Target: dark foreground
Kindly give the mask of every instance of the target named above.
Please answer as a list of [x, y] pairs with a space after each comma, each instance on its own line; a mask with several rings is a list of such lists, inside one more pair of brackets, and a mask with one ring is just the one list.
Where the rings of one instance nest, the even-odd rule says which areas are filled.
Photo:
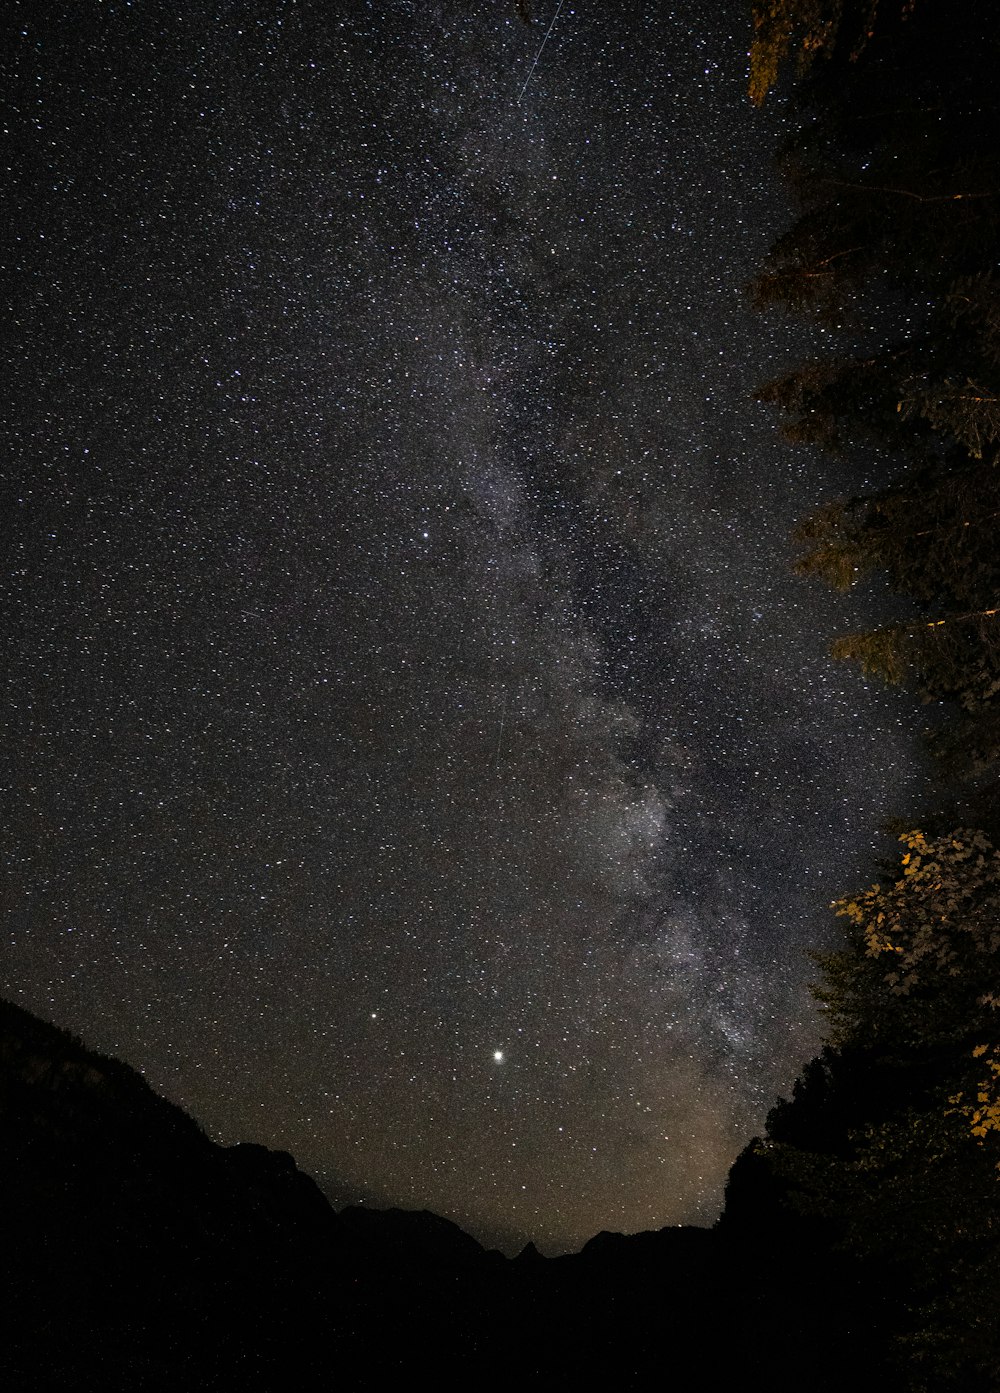
[[514, 1261], [486, 1250], [455, 1226], [431, 1213], [334, 1209], [288, 1155], [252, 1145], [219, 1148], [182, 1111], [158, 1097], [128, 1065], [90, 1053], [70, 1036], [8, 1004], [0, 1003], [0, 1182], [3, 1199], [2, 1298], [8, 1332], [0, 1353], [0, 1370], [9, 1389], [296, 1390], [394, 1387], [423, 1374], [440, 1387], [608, 1385], [614, 1387], [825, 1389], [895, 1385], [880, 1369], [878, 1319], [869, 1282], [753, 1185], [734, 1184], [725, 1220], [713, 1230], [674, 1228], [631, 1236], [599, 1234], [579, 1254], [546, 1261], [529, 1248]]

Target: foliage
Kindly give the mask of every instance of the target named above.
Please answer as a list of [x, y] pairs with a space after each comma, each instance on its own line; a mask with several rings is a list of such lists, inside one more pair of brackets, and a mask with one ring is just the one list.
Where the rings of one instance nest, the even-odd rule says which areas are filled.
[[[966, 711], [977, 712], [995, 702], [1000, 692], [1000, 658], [997, 627], [999, 609], [994, 608], [951, 615], [939, 620], [896, 625], [865, 633], [841, 635], [830, 645], [833, 657], [857, 662], [865, 675], [878, 677], [891, 684], [912, 680], [925, 701], [957, 700]], [[997, 759], [998, 750], [988, 753], [991, 765]]]
[[[756, 393], [758, 401], [778, 407], [787, 418], [781, 430], [786, 439], [797, 444], [817, 444], [838, 452], [862, 431], [877, 445], [891, 443], [898, 448], [902, 442], [898, 395], [900, 374], [908, 375], [914, 355], [903, 348], [884, 355], [849, 357], [809, 362], [761, 386]], [[907, 432], [907, 443], [917, 443], [926, 430], [914, 411], [906, 418], [913, 423]]]
[[870, 36], [877, 12], [879, 0], [866, 0], [861, 6], [846, 4], [841, 0], [755, 0], [752, 9], [753, 36], [750, 57], [749, 96], [754, 105], [760, 106], [777, 81], [781, 66], [793, 56], [798, 76], [804, 75], [819, 55], [828, 55], [842, 36], [842, 26], [851, 36], [851, 51], [856, 57]]
[[1000, 118], [981, 97], [1000, 58], [1000, 28], [983, 0], [957, 7], [935, 0], [908, 7], [883, 4], [877, 16], [865, 6], [784, 0], [758, 6], [760, 45], [774, 55], [798, 33], [826, 60], [810, 66], [797, 98], [802, 119], [786, 151], [785, 165], [801, 211], [791, 227], [776, 241], [750, 291], [757, 304], [817, 314], [840, 327], [867, 322], [864, 350], [820, 355], [761, 387], [758, 396], [784, 413], [787, 439], [840, 451], [874, 448], [897, 471], [864, 497], [827, 502], [800, 526], [798, 572], [844, 589], [877, 572], [913, 606], [904, 620], [871, 632], [841, 634], [832, 644], [833, 656], [858, 663], [866, 675], [912, 685], [924, 701], [947, 702], [976, 717], [975, 729], [963, 718], [954, 737], [937, 740], [952, 764], [978, 777], [1000, 775], [1000, 550], [994, 545], [1000, 506], [1000, 293], [995, 251], [1000, 228]]
[[800, 575], [818, 577], [840, 589], [847, 589], [871, 571], [883, 571], [893, 589], [923, 602], [951, 609], [985, 610], [1000, 591], [1000, 560], [992, 543], [1000, 514], [1000, 472], [973, 467], [936, 478], [928, 473], [864, 498], [826, 504], [799, 526], [795, 537], [806, 548], [795, 567]]
[[801, 75], [789, 106], [799, 119], [783, 159], [799, 214], [772, 248], [750, 291], [758, 307], [809, 314], [842, 331], [834, 346], [760, 388], [759, 398], [784, 412], [786, 438], [805, 445], [863, 454], [886, 473], [861, 497], [828, 501], [799, 526], [797, 572], [844, 591], [877, 574], [904, 600], [899, 622], [835, 638], [831, 653], [890, 683], [909, 683], [925, 701], [949, 703], [955, 716], [933, 739], [948, 767], [979, 780], [980, 826], [904, 832], [900, 857], [874, 884], [834, 905], [845, 929], [841, 947], [820, 959], [829, 1044], [803, 1072], [791, 1099], [774, 1108], [756, 1158], [808, 1224], [821, 1223], [864, 1264], [871, 1300], [884, 1300], [885, 1324], [905, 1358], [904, 1387], [1000, 1389], [1000, 932], [1000, 855], [992, 839], [1000, 765], [1000, 282], [995, 263], [1000, 227], [1000, 112], [984, 99], [1000, 59], [1000, 26], [987, 0], [919, 0], [919, 4], [761, 0], [755, 8], [752, 98], [759, 103], [790, 61]]
[[941, 301], [940, 316], [949, 350], [948, 358], [933, 370], [917, 371], [903, 385], [897, 411], [906, 418], [921, 417], [939, 436], [954, 439], [972, 460], [995, 465], [1000, 454], [1000, 349], [1000, 283], [992, 269], [976, 275], [957, 278]]
[[996, 1009], [1000, 1004], [1000, 854], [982, 831], [965, 828], [933, 838], [916, 829], [899, 837], [905, 851], [900, 860], [897, 878], [836, 902], [833, 908], [849, 925], [848, 947], [823, 962], [836, 987], [819, 993], [827, 1008], [833, 1039], [838, 1042], [891, 1040], [895, 1048], [921, 1049], [959, 1044], [973, 1037], [1000, 1030]]
[[[968, 712], [987, 713], [1000, 697], [1000, 557], [993, 541], [1000, 513], [1000, 471], [977, 464], [935, 477], [930, 471], [865, 498], [827, 504], [804, 522], [795, 534], [804, 548], [795, 569], [844, 591], [875, 570], [884, 573], [893, 589], [930, 609], [934, 617], [917, 618], [873, 631], [839, 636], [830, 646], [834, 657], [857, 662], [865, 674], [891, 683], [910, 682], [925, 701], [951, 700]], [[995, 740], [993, 755], [984, 749], [987, 764], [996, 756]]]
[[1000, 1281], [1000, 854], [982, 830], [963, 828], [946, 833], [905, 832], [898, 864], [880, 881], [834, 905], [847, 930], [843, 947], [821, 959], [824, 978], [816, 993], [825, 1008], [830, 1044], [803, 1072], [791, 1100], [773, 1109], [758, 1155], [804, 1217], [827, 1223], [843, 1245], [865, 1263], [873, 1290], [890, 1290], [890, 1322], [910, 1388], [991, 1387], [1000, 1352], [994, 1315]]

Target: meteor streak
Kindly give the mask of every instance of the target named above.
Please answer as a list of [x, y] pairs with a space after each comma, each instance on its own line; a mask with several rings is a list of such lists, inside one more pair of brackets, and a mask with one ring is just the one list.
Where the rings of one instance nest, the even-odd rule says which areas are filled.
[[528, 86], [564, 4], [564, 0], [559, 0], [557, 7], [523, 85], [517, 99], [519, 105], [521, 102], [525, 91]]

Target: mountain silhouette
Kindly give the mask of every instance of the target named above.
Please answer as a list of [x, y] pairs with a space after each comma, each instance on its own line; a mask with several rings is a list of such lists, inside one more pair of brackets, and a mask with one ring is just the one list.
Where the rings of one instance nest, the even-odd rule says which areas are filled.
[[806, 1380], [813, 1389], [832, 1388], [845, 1376], [844, 1353], [836, 1353], [836, 1305], [821, 1270], [756, 1203], [752, 1165], [744, 1164], [733, 1216], [714, 1230], [674, 1228], [633, 1235], [599, 1233], [578, 1254], [545, 1260], [531, 1244], [510, 1261], [434, 1213], [350, 1206], [338, 1213], [287, 1153], [251, 1143], [215, 1145], [183, 1110], [159, 1097], [136, 1071], [10, 1003], [0, 1002], [0, 1174], [5, 1214], [0, 1273], [8, 1334], [0, 1349], [0, 1376], [16, 1390], [328, 1390], [394, 1387], [422, 1375], [439, 1388], [650, 1386], [668, 1382], [685, 1389], [801, 1387], [802, 1363], [824, 1344], [832, 1353]]

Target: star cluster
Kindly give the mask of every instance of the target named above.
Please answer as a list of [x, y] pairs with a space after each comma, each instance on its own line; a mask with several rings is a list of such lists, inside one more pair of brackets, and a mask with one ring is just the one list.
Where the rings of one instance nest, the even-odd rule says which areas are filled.
[[790, 578], [787, 534], [811, 506], [861, 484], [865, 461], [808, 458], [784, 445], [750, 393], [807, 342], [805, 329], [751, 317], [742, 290], [788, 211], [769, 167], [779, 119], [752, 114], [742, 96], [747, 38], [743, 5], [648, 4], [618, 18], [585, 0], [565, 6], [526, 87], [550, 13], [525, 27], [513, 3], [188, 3], [32, 0], [7, 6], [4, 133], [11, 216], [3, 247], [10, 462], [4, 474], [2, 801], [7, 994], [135, 1064], [218, 1137], [286, 1148], [336, 1196], [432, 1207], [494, 1241], [572, 1248], [595, 1231], [713, 1220], [728, 1166], [816, 1040], [805, 951], [827, 933], [825, 903], [866, 865], [877, 816], [914, 794], [911, 709], [829, 664], [824, 640], [845, 605]]

